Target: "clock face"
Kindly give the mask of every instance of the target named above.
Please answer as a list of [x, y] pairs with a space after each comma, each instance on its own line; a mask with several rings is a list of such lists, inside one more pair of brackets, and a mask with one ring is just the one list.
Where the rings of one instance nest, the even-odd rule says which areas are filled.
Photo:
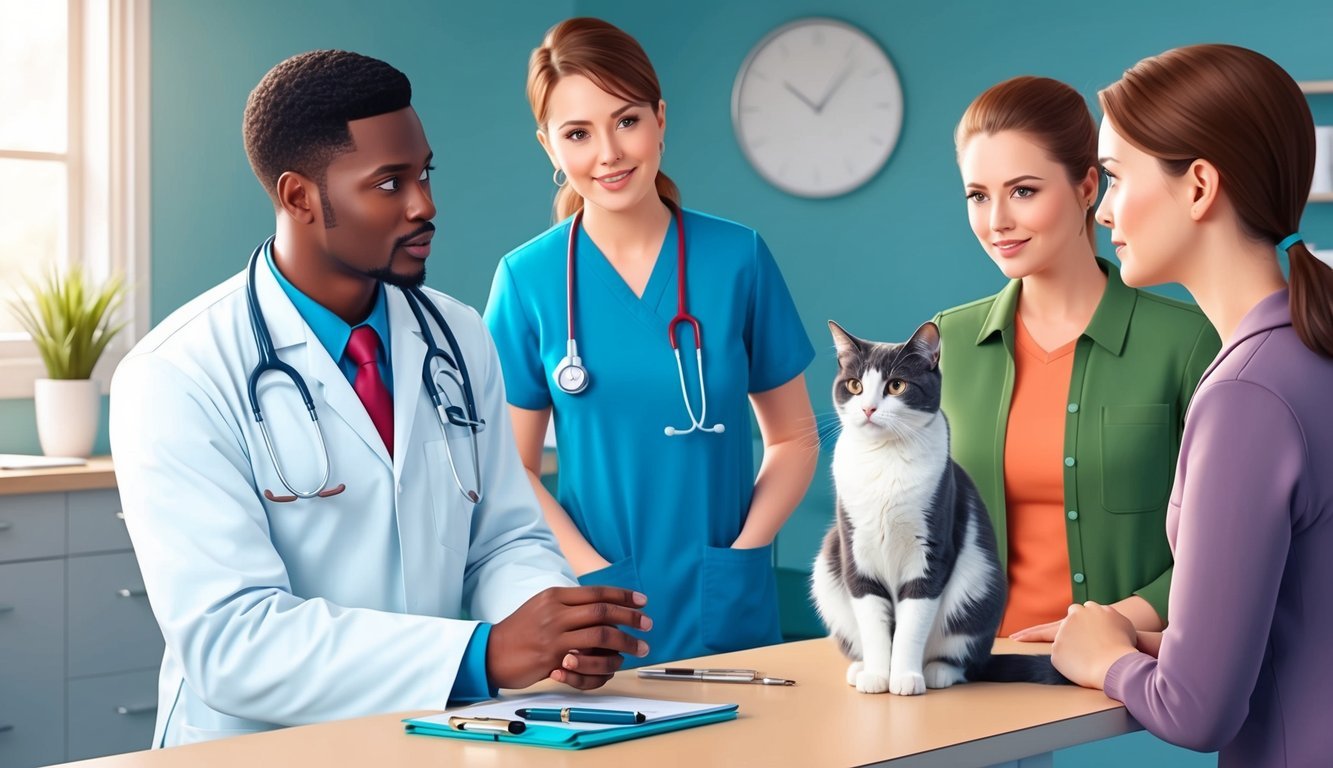
[[751, 52], [738, 73], [733, 90], [732, 116], [737, 138], [748, 161], [768, 182], [789, 193], [807, 197], [829, 197], [847, 193], [872, 179], [889, 157], [900, 133], [904, 102], [896, 71], [882, 48], [862, 31], [844, 23], [827, 19], [806, 19], [783, 25], [761, 41]]

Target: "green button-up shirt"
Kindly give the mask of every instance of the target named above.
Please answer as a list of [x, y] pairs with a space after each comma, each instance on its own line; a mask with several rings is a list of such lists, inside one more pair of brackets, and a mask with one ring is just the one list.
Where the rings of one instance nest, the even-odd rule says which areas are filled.
[[[1173, 562], [1165, 533], [1165, 516], [1187, 405], [1204, 371], [1220, 348], [1219, 336], [1196, 307], [1125, 286], [1114, 264], [1098, 259], [1108, 278], [1105, 292], [1087, 328], [1077, 341], [1066, 409], [1063, 462], [1065, 523], [1074, 601], [1111, 603], [1137, 593], [1165, 618]], [[999, 294], [942, 312], [935, 320], [941, 331], [942, 407], [950, 422], [953, 456], [975, 481], [995, 526], [1001, 560], [1007, 563], [1008, 543], [1005, 502], [1004, 451], [1014, 379], [1014, 320], [1022, 282], [1015, 279]]]

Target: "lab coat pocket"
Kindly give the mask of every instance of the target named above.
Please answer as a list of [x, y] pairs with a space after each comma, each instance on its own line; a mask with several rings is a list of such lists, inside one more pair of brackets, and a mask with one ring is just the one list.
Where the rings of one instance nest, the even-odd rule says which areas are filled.
[[763, 547], [748, 549], [705, 547], [701, 578], [702, 642], [713, 652], [727, 652], [781, 642], [777, 602], [775, 573], [772, 567], [772, 544]]
[[459, 554], [468, 554], [472, 517], [475, 505], [463, 497], [450, 465], [450, 450], [457, 465], [458, 477], [468, 488], [472, 482], [470, 437], [456, 437], [451, 433], [447, 448], [444, 440], [438, 440], [424, 444], [426, 460], [426, 473], [429, 479], [431, 502], [434, 512], [435, 526], [439, 543]]
[[1167, 404], [1143, 404], [1139, 405], [1106, 406], [1102, 409], [1101, 438], [1101, 481], [1103, 506], [1111, 513], [1129, 514], [1160, 510], [1167, 501], [1171, 476], [1172, 431], [1171, 406]]
[[589, 572], [577, 578], [580, 584], [586, 586], [611, 586], [643, 592], [635, 563], [632, 557], [627, 557], [603, 568]]

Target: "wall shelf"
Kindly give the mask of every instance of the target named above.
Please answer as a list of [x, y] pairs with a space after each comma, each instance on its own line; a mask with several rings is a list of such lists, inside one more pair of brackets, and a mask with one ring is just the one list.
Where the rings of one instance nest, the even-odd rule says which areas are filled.
[[1313, 203], [1324, 203], [1333, 202], [1333, 192], [1326, 192], [1322, 193], [1313, 193], [1309, 195], [1308, 202]]
[[1333, 94], [1333, 80], [1321, 80], [1319, 81], [1302, 81], [1297, 84], [1305, 94]]

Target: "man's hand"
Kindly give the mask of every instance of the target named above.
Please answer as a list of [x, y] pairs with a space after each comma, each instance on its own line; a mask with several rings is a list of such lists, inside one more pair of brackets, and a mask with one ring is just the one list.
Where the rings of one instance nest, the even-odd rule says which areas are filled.
[[616, 627], [623, 626], [648, 631], [653, 622], [637, 608], [646, 604], [646, 597], [639, 593], [615, 587], [590, 586], [563, 588], [549, 588], [531, 598], [507, 618], [492, 627], [486, 654], [487, 675], [492, 685], [504, 688], [522, 688], [548, 677], [580, 689], [593, 689], [605, 684], [623, 663], [622, 652], [641, 657], [649, 651], [646, 643]]

